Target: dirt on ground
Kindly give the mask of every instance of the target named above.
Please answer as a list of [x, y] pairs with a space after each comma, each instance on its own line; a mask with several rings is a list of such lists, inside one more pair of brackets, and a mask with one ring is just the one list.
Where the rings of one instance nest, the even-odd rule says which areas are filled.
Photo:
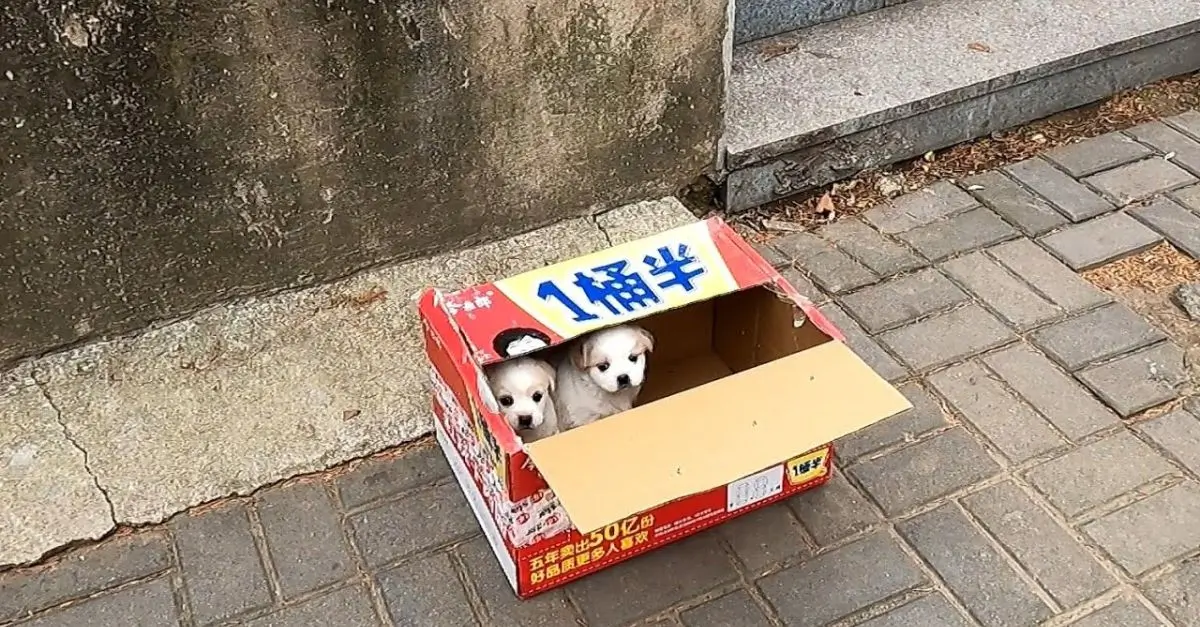
[[1184, 283], [1200, 281], [1200, 263], [1165, 242], [1154, 248], [1083, 273], [1084, 278], [1143, 316], [1173, 339], [1185, 351], [1185, 360], [1191, 384], [1188, 393], [1200, 389], [1200, 322], [1193, 321], [1172, 301], [1172, 294], [1178, 286]]
[[848, 215], [853, 215], [896, 196], [923, 188], [936, 181], [958, 179], [1026, 159], [1057, 147], [1200, 107], [1200, 72], [1161, 81], [1138, 89], [1123, 92], [1098, 103], [1069, 111], [969, 142], [938, 151], [875, 171], [866, 171], [852, 178], [734, 215], [724, 215], [713, 203], [713, 189], [702, 182], [684, 192], [684, 201], [701, 215], [721, 214], [745, 236], [754, 241], [762, 241], [789, 231], [806, 229]]

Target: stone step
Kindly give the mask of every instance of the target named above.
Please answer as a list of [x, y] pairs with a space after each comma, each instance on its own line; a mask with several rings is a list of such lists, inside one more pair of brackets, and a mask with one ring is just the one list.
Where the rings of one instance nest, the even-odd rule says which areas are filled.
[[734, 41], [735, 45], [800, 29], [826, 22], [830, 22], [905, 2], [911, 0], [737, 0], [735, 9]]
[[903, 160], [1105, 98], [1122, 90], [1200, 69], [1200, 1], [1190, 0], [916, 0], [734, 47], [726, 121], [722, 200], [729, 211], [739, 211], [852, 176], [858, 172]]

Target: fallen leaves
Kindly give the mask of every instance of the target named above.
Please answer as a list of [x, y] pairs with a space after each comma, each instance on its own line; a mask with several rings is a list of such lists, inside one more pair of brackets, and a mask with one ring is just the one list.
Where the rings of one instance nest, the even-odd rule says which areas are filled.
[[1083, 273], [1084, 278], [1096, 286], [1111, 292], [1117, 288], [1127, 288], [1134, 287], [1154, 293], [1160, 293], [1172, 289], [1179, 284], [1200, 281], [1200, 263], [1177, 250], [1167, 242], [1141, 253], [1127, 257]]
[[982, 53], [991, 53], [992, 49], [985, 44], [978, 42], [972, 42], [967, 45], [967, 48], [972, 51]]

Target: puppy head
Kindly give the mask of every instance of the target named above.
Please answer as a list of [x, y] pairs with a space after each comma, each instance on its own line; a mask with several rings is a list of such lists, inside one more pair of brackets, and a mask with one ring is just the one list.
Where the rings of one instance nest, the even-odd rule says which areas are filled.
[[614, 393], [623, 389], [639, 387], [643, 382], [646, 363], [646, 355], [653, 350], [654, 340], [650, 333], [635, 325], [622, 325], [598, 331], [584, 338], [576, 347], [571, 356], [576, 369], [586, 372], [596, 384], [609, 393]]
[[487, 374], [489, 386], [499, 406], [499, 411], [506, 419], [514, 430], [519, 431], [540, 427], [545, 420], [547, 414], [552, 408], [551, 394], [555, 386], [555, 371], [547, 362], [534, 358], [522, 357], [500, 363], [490, 367]]

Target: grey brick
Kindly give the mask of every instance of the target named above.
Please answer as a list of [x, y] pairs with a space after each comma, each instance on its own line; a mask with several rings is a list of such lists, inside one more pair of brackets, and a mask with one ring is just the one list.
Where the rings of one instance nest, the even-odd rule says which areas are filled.
[[753, 601], [748, 593], [741, 589], [730, 594], [723, 596], [681, 613], [680, 618], [685, 627], [728, 627], [733, 625], [751, 627], [766, 627], [772, 624]]
[[[589, 624], [599, 627], [624, 624], [638, 618], [660, 612], [682, 601], [734, 580], [737, 576], [727, 555], [718, 542], [717, 536], [710, 532], [696, 535], [595, 573], [570, 585], [570, 594], [577, 602]], [[654, 594], [644, 594], [645, 590], [653, 590]]]
[[1071, 623], [1071, 627], [1162, 627], [1162, 623], [1143, 605], [1135, 600], [1125, 599], [1120, 599], [1115, 602], [1086, 616], [1078, 621]]
[[992, 211], [981, 207], [931, 224], [898, 234], [897, 237], [903, 240], [930, 260], [937, 261], [968, 251], [992, 245], [1018, 236], [1017, 232]]
[[858, 323], [853, 320], [840, 306], [830, 303], [820, 307], [820, 311], [844, 334], [848, 346], [866, 363], [883, 378], [889, 381], [895, 381], [908, 376], [908, 370], [880, 347], [878, 343], [867, 334]]
[[985, 364], [996, 373], [1012, 388], [1069, 438], [1075, 440], [1120, 423], [1119, 417], [1090, 395], [1073, 379], [1061, 371], [1048, 359], [1025, 344], [1020, 344], [988, 355], [983, 358]]
[[1116, 208], [1108, 201], [1068, 175], [1052, 166], [1042, 159], [1034, 158], [1008, 166], [1004, 169], [1015, 178], [1046, 199], [1073, 222], [1079, 222], [1111, 211]]
[[[1067, 219], [1043, 199], [1031, 193], [1007, 177], [1000, 171], [990, 171], [966, 179], [961, 183], [985, 205], [1029, 235], [1037, 236], [1067, 223]], [[970, 189], [976, 187], [982, 189]]]
[[161, 529], [114, 537], [95, 546], [70, 552], [41, 566], [11, 570], [0, 574], [0, 623], [82, 597], [163, 571], [171, 565], [170, 542]]
[[1031, 336], [1035, 344], [1068, 369], [1074, 371], [1084, 366], [1140, 348], [1162, 340], [1166, 336], [1126, 306], [1119, 304], [1111, 304], [1037, 331]]
[[1200, 185], [1194, 185], [1171, 193], [1169, 196], [1194, 213], [1200, 213]]
[[1196, 174], [1200, 173], [1200, 142], [1188, 136], [1160, 121], [1156, 121], [1138, 126], [1130, 130], [1131, 134], [1144, 143], [1152, 146], [1163, 154], [1173, 154], [1172, 161]]
[[1164, 342], [1147, 349], [1130, 354], [1108, 363], [1080, 371], [1077, 376], [1103, 400], [1123, 417], [1128, 417], [1144, 410], [1172, 400], [1178, 396], [1180, 387], [1188, 380], [1184, 352], [1173, 343]]
[[566, 596], [565, 591], [561, 588], [545, 592], [527, 600], [522, 600], [517, 597], [502, 571], [496, 557], [486, 539], [479, 537], [458, 548], [465, 567], [465, 573], [481, 600], [488, 619], [482, 623], [494, 627], [577, 627], [577, 623]]
[[892, 279], [878, 285], [870, 286], [841, 298], [842, 305], [859, 320], [867, 331], [873, 334], [897, 326], [968, 300], [968, 296], [941, 273], [933, 269], [925, 269], [909, 275]]
[[1063, 310], [1035, 292], [1028, 284], [1012, 275], [1008, 270], [981, 251], [943, 263], [941, 269], [966, 288], [1010, 325], [1020, 330], [1024, 330], [1053, 319], [1063, 314]]
[[939, 403], [922, 387], [917, 382], [908, 382], [896, 388], [914, 405], [911, 409], [873, 424], [838, 441], [836, 447], [838, 459], [854, 460], [865, 454], [894, 444], [913, 441], [916, 437], [947, 425], [946, 418]]
[[878, 340], [915, 370], [924, 371], [958, 361], [1008, 342], [1016, 337], [1000, 321], [977, 305], [971, 304], [948, 313], [936, 316], [881, 334]]
[[1050, 502], [1067, 516], [1071, 517], [1109, 501], [1142, 485], [1174, 472], [1173, 467], [1150, 448], [1127, 431], [1122, 431], [1106, 438], [1075, 450], [1034, 468], [1027, 473], [1028, 480], [1041, 492], [1046, 495]]
[[1121, 567], [1134, 576], [1200, 548], [1200, 525], [1196, 524], [1200, 517], [1200, 487], [1190, 480], [1160, 492], [1085, 525], [1082, 530], [1111, 556]]
[[992, 247], [988, 252], [1004, 266], [1027, 282], [1056, 305], [1069, 312], [1077, 311], [1112, 301], [1111, 297], [1085, 281], [1043, 249], [1026, 238]]
[[1178, 625], [1200, 625], [1200, 595], [1196, 594], [1200, 587], [1200, 560], [1193, 558], [1183, 562], [1178, 569], [1145, 586], [1146, 595]]
[[1138, 429], [1178, 460], [1193, 473], [1200, 474], [1200, 420], [1190, 412], [1179, 409], [1139, 425]]
[[1021, 399], [1010, 392], [981, 366], [972, 361], [954, 366], [930, 376], [927, 381], [939, 393], [1005, 455], [1017, 464], [1067, 443], [1050, 425], [1048, 421]]
[[1200, 216], [1167, 198], [1159, 198], [1144, 206], [1131, 209], [1131, 214], [1163, 235], [1175, 246], [1194, 258], [1200, 258]]
[[782, 253], [795, 261], [796, 265], [809, 276], [821, 288], [834, 294], [851, 290], [876, 281], [878, 277], [868, 269], [845, 253], [813, 234], [805, 232], [793, 234], [776, 239], [773, 244]]
[[831, 242], [865, 265], [877, 274], [884, 277], [922, 267], [926, 262], [904, 246], [889, 239], [856, 217], [850, 217], [833, 222], [818, 229], [817, 234]]
[[182, 624], [175, 606], [172, 589], [167, 578], [159, 578], [100, 595], [61, 610], [54, 610], [26, 623], [21, 623], [21, 627], [94, 627], [98, 626], [143, 627], [160, 627]]
[[828, 297], [807, 278], [798, 268], [789, 265], [780, 269], [781, 276], [801, 294], [815, 304], [820, 304], [828, 301]]
[[1165, 122], [1194, 138], [1200, 139], [1200, 112], [1194, 109], [1166, 119]]
[[827, 546], [868, 528], [881, 521], [880, 516], [863, 495], [852, 485], [841, 472], [835, 472], [824, 486], [804, 492], [791, 499], [789, 505], [818, 545]]
[[1126, 214], [1118, 212], [1066, 228], [1041, 238], [1040, 243], [1048, 248], [1075, 270], [1083, 271], [1147, 250], [1163, 240], [1160, 235]]
[[1167, 160], [1159, 158], [1152, 158], [1130, 164], [1089, 177], [1085, 181], [1114, 199], [1122, 206], [1148, 198], [1154, 195], [1196, 182], [1196, 178], [1186, 171]]
[[258, 509], [271, 559], [277, 572], [282, 593], [285, 599], [290, 599], [329, 584], [349, 578], [356, 571], [341, 528], [341, 518], [322, 485], [310, 482], [294, 484], [266, 492], [261, 498]]
[[349, 520], [358, 548], [369, 565], [381, 565], [425, 548], [436, 546], [479, 531], [478, 524], [456, 484], [443, 484], [431, 490], [423, 490], [401, 500], [390, 502], [378, 508], [358, 513]]
[[939, 593], [934, 592], [860, 624], [859, 627], [913, 627], [918, 626], [941, 627], [971, 627], [972, 624]]
[[898, 524], [897, 528], [946, 583], [950, 590], [985, 627], [1007, 627], [1040, 623], [1054, 614], [1006, 562], [1000, 552], [978, 532], [959, 508], [952, 504], [945, 504], [934, 510]]
[[1116, 580], [1069, 534], [1019, 488], [1011, 482], [1006, 482], [964, 498], [964, 506], [982, 524], [1058, 603], [1065, 607], [1071, 607], [1096, 596], [1117, 584]]
[[341, 588], [245, 623], [245, 627], [312, 627], [317, 625], [344, 627], [375, 627], [379, 625], [370, 596], [364, 585], [358, 585]]
[[172, 523], [183, 579], [196, 623], [202, 625], [226, 619], [243, 612], [267, 606], [272, 600], [265, 574], [250, 528], [250, 521], [245, 507], [240, 504], [228, 504], [219, 509], [196, 513], [187, 513], [175, 518]]
[[735, 518], [718, 527], [717, 533], [726, 539], [735, 553], [749, 571], [756, 573], [783, 560], [809, 554], [809, 550], [804, 541], [800, 524], [785, 504], [777, 503]]
[[937, 182], [930, 186], [894, 199], [885, 204], [870, 209], [863, 213], [863, 219], [884, 233], [894, 234], [920, 227], [979, 205], [972, 197], [947, 182]]
[[459, 627], [475, 623], [466, 594], [447, 554], [438, 553], [425, 556], [378, 574], [377, 580], [392, 620], [397, 627]]
[[960, 428], [954, 428], [934, 437], [875, 459], [862, 461], [849, 467], [847, 471], [882, 508], [888, 516], [897, 515], [993, 476], [1001, 471], [1000, 467], [966, 431]]
[[751, 245], [758, 254], [775, 268], [782, 268], [791, 264], [791, 260], [781, 253], [768, 242], [756, 243]]
[[1103, 135], [1053, 149], [1046, 154], [1046, 158], [1052, 161], [1072, 176], [1082, 177], [1113, 168], [1151, 155], [1152, 151], [1120, 132], [1111, 132]]
[[758, 585], [770, 603], [776, 608], [783, 623], [793, 627], [814, 627], [821, 626], [923, 583], [924, 578], [919, 569], [886, 532], [879, 531], [799, 565], [761, 579]]
[[345, 508], [355, 508], [375, 500], [400, 493], [450, 476], [449, 467], [442, 452], [433, 443], [424, 443], [395, 456], [383, 456], [367, 460], [354, 467], [349, 473], [339, 476], [335, 481]]

